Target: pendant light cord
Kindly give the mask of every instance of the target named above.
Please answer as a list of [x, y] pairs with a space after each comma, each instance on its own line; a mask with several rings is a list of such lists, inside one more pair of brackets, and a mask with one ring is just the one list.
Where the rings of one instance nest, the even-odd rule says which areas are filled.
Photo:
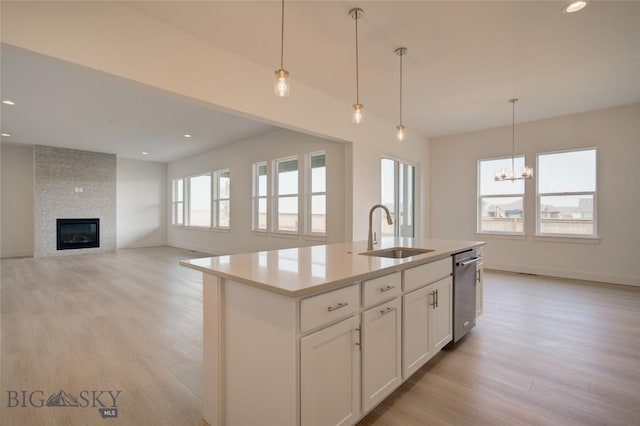
[[356, 53], [356, 104], [359, 104], [359, 61], [358, 40], [358, 21], [359, 17], [358, 15], [358, 11], [356, 11], [355, 14], [355, 25]]
[[282, 0], [281, 7], [281, 65], [280, 69], [284, 69], [283, 62], [283, 57], [284, 47], [283, 49], [284, 41], [284, 0]]
[[400, 125], [402, 126], [403, 122], [402, 118], [403, 106], [403, 59], [404, 53], [400, 54], [400, 112]]
[[515, 105], [516, 99], [514, 99], [510, 102], [512, 102], [512, 176], [516, 177], [515, 176]]

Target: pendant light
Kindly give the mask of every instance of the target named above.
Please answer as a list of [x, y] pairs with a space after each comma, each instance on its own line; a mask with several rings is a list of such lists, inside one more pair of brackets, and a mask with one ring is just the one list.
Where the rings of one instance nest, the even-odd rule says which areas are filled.
[[403, 100], [403, 78], [402, 57], [407, 54], [407, 47], [401, 47], [395, 50], [395, 52], [400, 58], [400, 75], [399, 98], [400, 102], [399, 111], [399, 124], [396, 128], [396, 139], [400, 142], [404, 141], [405, 137], [405, 127], [403, 124], [402, 116]]
[[359, 8], [354, 8], [349, 11], [349, 15], [355, 20], [355, 47], [356, 69], [356, 103], [353, 105], [352, 122], [356, 124], [360, 124], [363, 119], [363, 104], [360, 103], [359, 98], [359, 62], [358, 39], [358, 20], [364, 15], [364, 11]]
[[512, 105], [512, 147], [511, 172], [507, 173], [503, 170], [495, 174], [495, 181], [512, 181], [524, 179], [531, 179], [533, 176], [533, 168], [525, 166], [520, 176], [516, 177], [515, 174], [515, 103], [519, 100], [516, 98], [508, 100]]
[[284, 97], [288, 96], [290, 91], [289, 76], [289, 72], [285, 70], [283, 65], [284, 37], [284, 0], [282, 0], [281, 5], [281, 58], [280, 69], [275, 71], [275, 82], [274, 91], [276, 95], [280, 97]]

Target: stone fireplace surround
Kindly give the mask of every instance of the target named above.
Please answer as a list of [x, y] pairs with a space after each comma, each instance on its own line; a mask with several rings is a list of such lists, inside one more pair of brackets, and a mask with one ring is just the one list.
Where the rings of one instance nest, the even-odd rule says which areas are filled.
[[[116, 155], [44, 146], [34, 146], [34, 164], [35, 168], [34, 193], [35, 197], [34, 238], [35, 257], [40, 257], [86, 253], [116, 251]], [[100, 247], [69, 250], [57, 250], [57, 229], [56, 220], [64, 218], [100, 218]]]

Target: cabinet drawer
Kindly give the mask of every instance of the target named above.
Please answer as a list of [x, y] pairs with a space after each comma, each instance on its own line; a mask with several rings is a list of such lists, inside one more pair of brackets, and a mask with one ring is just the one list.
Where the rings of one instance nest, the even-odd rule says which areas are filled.
[[404, 291], [410, 291], [418, 288], [422, 286], [436, 281], [451, 275], [452, 269], [452, 260], [450, 256], [441, 260], [405, 270], [404, 273]]
[[365, 308], [390, 299], [400, 294], [401, 292], [401, 272], [397, 272], [385, 276], [363, 282], [363, 292], [364, 306]]
[[304, 332], [310, 330], [337, 319], [350, 315], [359, 310], [360, 299], [358, 285], [352, 285], [350, 286], [301, 300], [301, 331]]

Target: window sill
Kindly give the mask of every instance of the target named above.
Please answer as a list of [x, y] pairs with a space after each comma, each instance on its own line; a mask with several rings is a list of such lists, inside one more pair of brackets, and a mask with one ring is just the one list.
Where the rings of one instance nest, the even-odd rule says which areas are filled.
[[226, 227], [222, 228], [211, 228], [212, 231], [223, 233], [229, 233], [231, 232], [231, 228], [229, 227]]
[[288, 233], [279, 231], [281, 232], [272, 232], [271, 231], [270, 236], [277, 238], [292, 239], [299, 239], [301, 234], [292, 232]]
[[534, 241], [554, 242], [565, 243], [590, 244], [600, 244], [601, 240], [600, 237], [588, 236], [578, 236], [556, 235], [548, 235], [543, 234], [539, 235], [536, 235], [533, 237]]
[[327, 238], [326, 235], [322, 235], [306, 234], [308, 235], [303, 235], [303, 239], [308, 241], [325, 242], [326, 242]]
[[484, 233], [478, 232], [474, 235], [481, 238], [487, 238], [491, 239], [493, 238], [497, 239], [518, 240], [526, 240], [526, 234], [506, 233]]
[[200, 226], [184, 225], [185, 226], [181, 226], [180, 228], [188, 230], [197, 230], [206, 231], [210, 231], [214, 228], [204, 226]]

